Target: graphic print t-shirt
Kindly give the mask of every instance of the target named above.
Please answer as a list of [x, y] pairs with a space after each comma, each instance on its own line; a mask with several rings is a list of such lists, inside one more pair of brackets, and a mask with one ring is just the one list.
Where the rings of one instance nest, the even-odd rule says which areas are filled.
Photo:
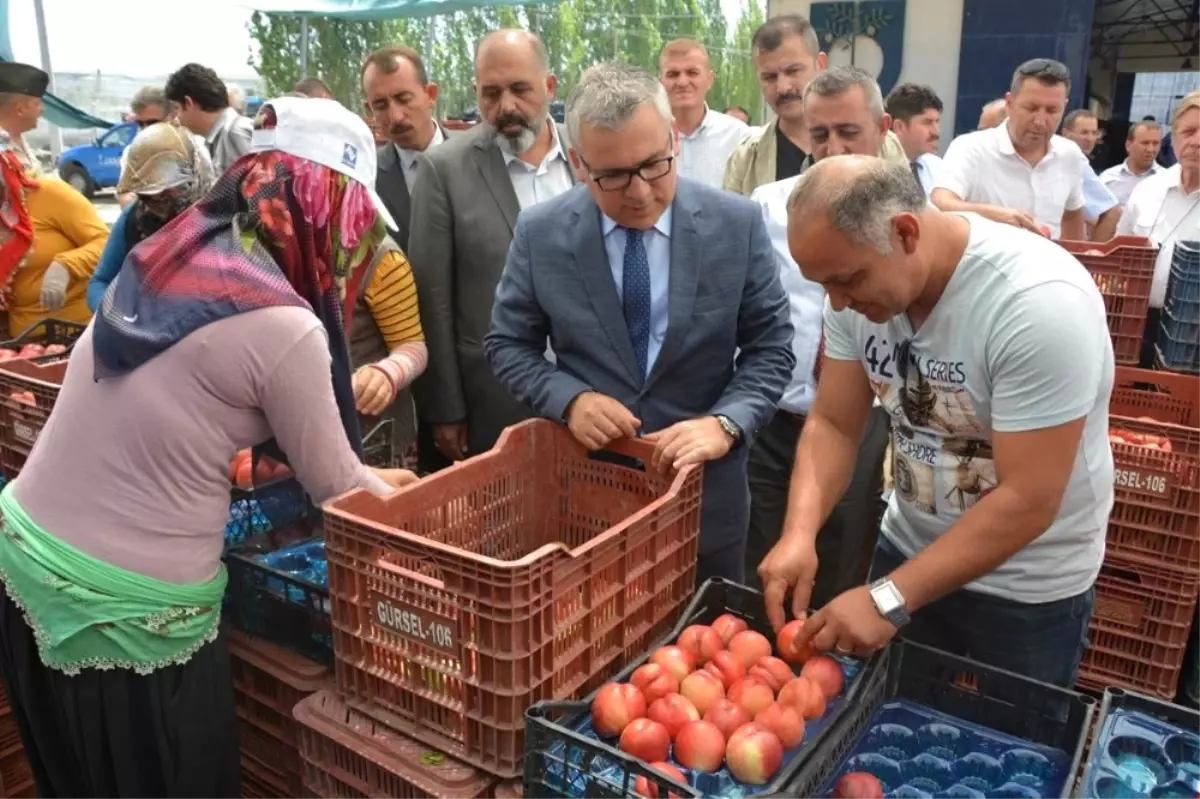
[[[881, 532], [909, 558], [936, 539], [997, 485], [991, 431], [1011, 433], [1051, 428], [1086, 416], [1085, 428], [1057, 518], [1044, 533], [994, 571], [967, 588], [1025, 603], [1048, 602], [1077, 595], [1092, 586], [1103, 558], [1106, 526], [1113, 499], [1113, 463], [1108, 437], [1108, 406], [1115, 368], [1103, 301], [1092, 277], [1076, 259], [1050, 240], [966, 213], [971, 229], [968, 246], [941, 299], [915, 335], [906, 314], [879, 325], [848, 309], [824, 308], [827, 358], [862, 361], [874, 391], [893, 420], [894, 489]], [[905, 380], [896, 362], [903, 341], [909, 341], [910, 359]]]

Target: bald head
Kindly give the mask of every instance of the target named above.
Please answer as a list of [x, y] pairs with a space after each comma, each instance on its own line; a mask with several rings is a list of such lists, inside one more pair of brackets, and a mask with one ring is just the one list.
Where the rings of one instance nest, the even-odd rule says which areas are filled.
[[921, 214], [926, 207], [926, 198], [907, 164], [895, 163], [873, 156], [845, 155], [826, 158], [813, 165], [796, 184], [788, 201], [789, 221], [825, 217], [833, 230], [843, 233], [856, 245], [872, 247], [884, 253], [890, 251], [891, 219], [901, 213]]
[[475, 63], [477, 72], [482, 61], [497, 55], [512, 55], [514, 51], [530, 54], [534, 57], [544, 73], [549, 71], [548, 53], [542, 40], [534, 33], [521, 29], [499, 29], [484, 36], [477, 45]]
[[978, 124], [978, 129], [982, 130], [994, 128], [1006, 121], [1007, 117], [1007, 109], [1006, 100], [1002, 98], [990, 102], [983, 107]]

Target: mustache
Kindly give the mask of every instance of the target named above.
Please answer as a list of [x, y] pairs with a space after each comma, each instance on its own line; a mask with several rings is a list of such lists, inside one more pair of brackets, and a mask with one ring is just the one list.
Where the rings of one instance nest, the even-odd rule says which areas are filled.
[[777, 95], [777, 102], [780, 103], [799, 100], [803, 99], [803, 91], [788, 91]]
[[409, 124], [395, 124], [390, 126], [389, 131], [392, 135], [402, 135], [413, 130], [413, 126]]
[[537, 132], [536, 127], [532, 122], [521, 115], [517, 113], [502, 113], [497, 117], [496, 126], [499, 129], [511, 125], [518, 125], [529, 131]]

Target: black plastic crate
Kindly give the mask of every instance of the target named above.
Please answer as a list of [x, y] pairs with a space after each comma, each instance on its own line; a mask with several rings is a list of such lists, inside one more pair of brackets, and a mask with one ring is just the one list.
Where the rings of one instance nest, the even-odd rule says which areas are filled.
[[[588, 716], [596, 691], [582, 701], [545, 701], [534, 704], [525, 713], [525, 756], [523, 792], [526, 797], [566, 796], [566, 787], [577, 786], [583, 790], [569, 794], [590, 797], [633, 797], [637, 777], [644, 776], [658, 787], [659, 795], [697, 797], [704, 794], [694, 788], [683, 789], [637, 759], [603, 742], [576, 730]], [[686, 626], [709, 623], [726, 612], [746, 620], [750, 629], [764, 634], [774, 643], [775, 636], [766, 615], [763, 593], [717, 577], [706, 582], [685, 610], [677, 626], [610, 681], [626, 683], [635, 669], [644, 664], [656, 648], [674, 643]], [[762, 792], [754, 794], [754, 799], [793, 794], [785, 788], [829, 734], [836, 732], [850, 708], [860, 701], [870, 665], [881, 656], [877, 654], [846, 681], [846, 690], [809, 739], [809, 731], [818, 726], [817, 721], [806, 722], [806, 738], [793, 758], [784, 764], [775, 779]], [[611, 773], [614, 763], [623, 774], [614, 779]]]
[[1091, 781], [1091, 772], [1096, 766], [1097, 753], [1094, 749], [1095, 743], [1100, 740], [1110, 713], [1117, 710], [1135, 711], [1159, 719], [1182, 729], [1195, 732], [1200, 729], [1200, 711], [1169, 703], [1162, 700], [1117, 688], [1107, 688], [1100, 703], [1091, 743], [1093, 747], [1086, 770], [1079, 782], [1078, 790], [1072, 795], [1078, 797], [1085, 794]]
[[226, 620], [235, 627], [289, 649], [326, 666], [333, 665], [332, 630], [328, 587], [260, 562], [256, 556], [277, 552], [285, 547], [323, 540], [310, 525], [300, 524], [253, 536], [240, 545], [229, 549], [225, 555], [228, 583], [223, 611]]
[[969, 723], [1038, 744], [1062, 750], [1071, 758], [1061, 796], [1069, 797], [1084, 752], [1096, 703], [1093, 698], [905, 640], [896, 640], [868, 665], [852, 712], [845, 715], [804, 764], [785, 792], [790, 796], [818, 797], [869, 728], [870, 721], [885, 702], [902, 699]]
[[0, 342], [0, 348], [19, 351], [25, 344], [36, 343], [46, 346], [54, 344], [65, 346], [67, 350], [61, 353], [25, 359], [33, 363], [47, 363], [63, 359], [68, 356], [76, 341], [86, 329], [86, 325], [64, 320], [50, 318], [38, 321], [11, 340]]

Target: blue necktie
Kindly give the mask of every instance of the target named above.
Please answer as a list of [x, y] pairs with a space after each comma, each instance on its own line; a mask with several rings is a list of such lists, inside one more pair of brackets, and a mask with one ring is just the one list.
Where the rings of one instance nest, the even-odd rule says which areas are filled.
[[649, 265], [643, 239], [643, 231], [627, 228], [623, 264], [623, 313], [635, 356], [643, 379], [646, 375], [650, 329], [651, 299]]

